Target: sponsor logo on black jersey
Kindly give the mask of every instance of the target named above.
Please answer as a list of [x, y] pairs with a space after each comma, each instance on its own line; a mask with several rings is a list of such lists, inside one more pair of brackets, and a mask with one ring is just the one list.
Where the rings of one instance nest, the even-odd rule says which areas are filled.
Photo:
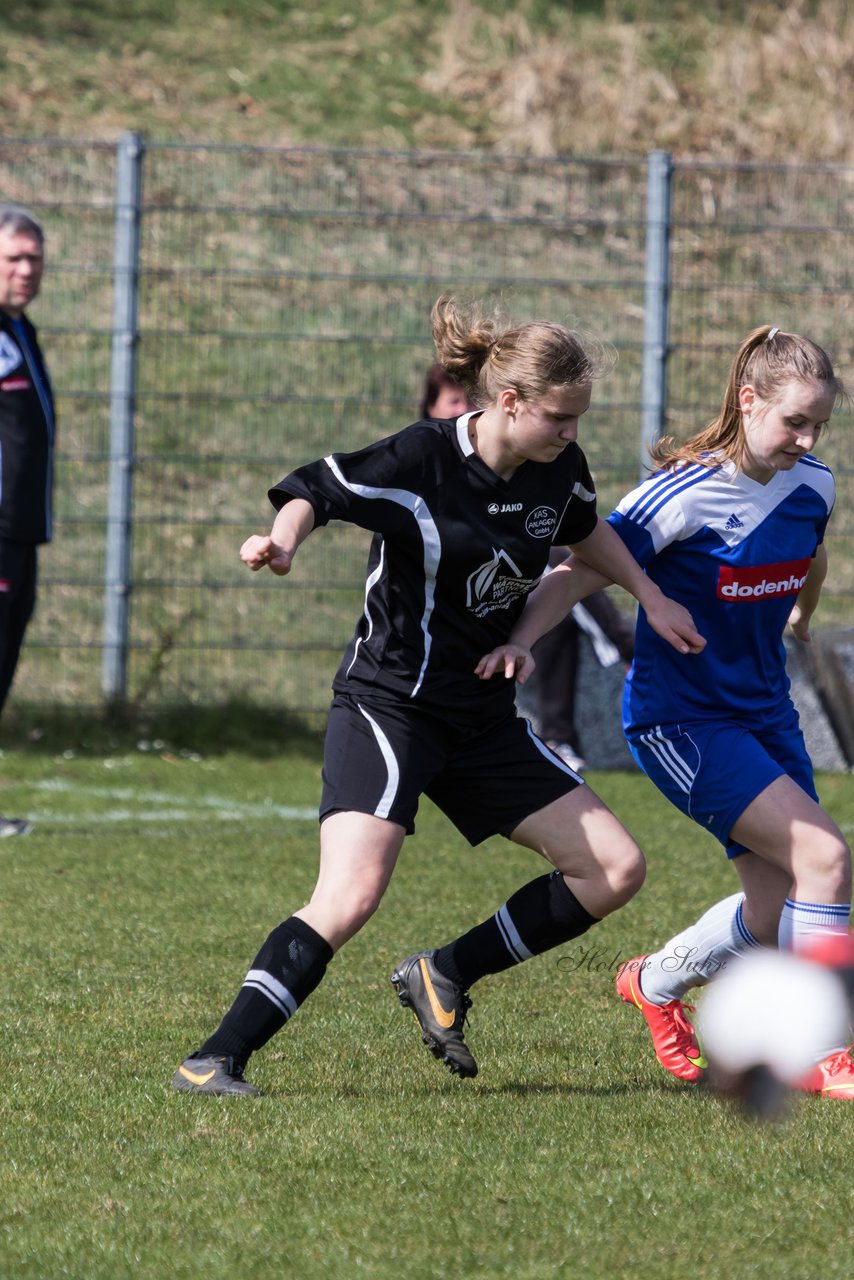
[[492, 515], [510, 513], [520, 513], [523, 509], [524, 503], [507, 503], [499, 504], [494, 502], [489, 504], [487, 508], [488, 514]]
[[796, 595], [803, 589], [811, 562], [809, 558], [753, 567], [723, 566], [719, 568], [716, 593], [718, 598], [726, 600], [750, 601], [763, 599], [769, 596]]
[[521, 571], [505, 551], [493, 549], [492, 557], [470, 574], [467, 581], [466, 604], [479, 618], [497, 610], [509, 608], [518, 597], [528, 593], [534, 585], [534, 580], [522, 576]]
[[540, 506], [533, 510], [526, 519], [525, 528], [530, 535], [537, 538], [545, 538], [552, 536], [557, 524], [557, 514], [555, 510], [546, 506]]

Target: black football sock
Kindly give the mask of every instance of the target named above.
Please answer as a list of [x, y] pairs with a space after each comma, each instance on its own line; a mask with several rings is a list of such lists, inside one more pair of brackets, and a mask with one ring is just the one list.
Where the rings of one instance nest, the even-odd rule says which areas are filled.
[[555, 871], [523, 886], [490, 918], [438, 950], [433, 961], [441, 973], [465, 989], [484, 976], [500, 972], [583, 934], [599, 920], [586, 910], [567, 886], [561, 872]]
[[242, 1067], [251, 1053], [263, 1046], [283, 1025], [319, 984], [333, 955], [332, 948], [317, 932], [299, 918], [291, 917], [271, 932], [257, 956], [234, 1002], [216, 1031], [198, 1050], [199, 1055], [214, 1054], [232, 1055]]

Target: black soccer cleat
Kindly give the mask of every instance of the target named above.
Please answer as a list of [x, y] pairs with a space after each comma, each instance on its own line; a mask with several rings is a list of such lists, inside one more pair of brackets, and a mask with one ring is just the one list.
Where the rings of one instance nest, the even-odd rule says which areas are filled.
[[243, 1079], [243, 1066], [236, 1063], [233, 1057], [221, 1055], [204, 1055], [192, 1054], [179, 1066], [172, 1081], [172, 1087], [178, 1091], [197, 1094], [220, 1095], [243, 1095], [262, 1096], [261, 1090]]
[[463, 1077], [475, 1077], [479, 1069], [463, 1038], [463, 1026], [472, 1003], [467, 993], [438, 971], [433, 961], [434, 952], [417, 952], [400, 963], [390, 979], [397, 992], [401, 1004], [412, 1011], [421, 1029], [423, 1042], [427, 1045], [434, 1057], [443, 1061], [453, 1073]]
[[34, 830], [33, 823], [26, 819], [19, 819], [0, 817], [0, 838], [24, 835], [30, 834]]

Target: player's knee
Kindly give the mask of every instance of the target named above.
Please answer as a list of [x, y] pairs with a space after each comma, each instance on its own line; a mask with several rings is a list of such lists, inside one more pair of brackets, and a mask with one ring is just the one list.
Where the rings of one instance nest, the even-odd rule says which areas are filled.
[[824, 832], [819, 839], [812, 833], [801, 849], [796, 850], [794, 862], [797, 878], [801, 880], [807, 877], [812, 885], [821, 887], [824, 892], [833, 895], [830, 900], [851, 899], [851, 851], [840, 833]]
[[371, 886], [362, 886], [354, 891], [340, 892], [331, 897], [327, 893], [316, 889], [308, 905], [324, 922], [324, 936], [333, 936], [337, 939], [348, 939], [358, 932], [376, 912], [382, 898], [381, 889], [374, 890]]
[[351, 923], [354, 927], [354, 931], [363, 927], [374, 914], [378, 908], [383, 894], [366, 892], [349, 904], [349, 912]]
[[608, 870], [608, 882], [615, 900], [615, 907], [624, 905], [639, 891], [644, 882], [646, 874], [646, 863], [643, 853], [635, 843], [629, 839], [625, 842], [623, 847], [612, 856]]
[[822, 892], [822, 897], [829, 893], [833, 896], [826, 901], [841, 901], [841, 897], [850, 896], [851, 886], [851, 851], [839, 831], [817, 831], [813, 828], [800, 840], [796, 841], [790, 856], [796, 884], [803, 887], [809, 884], [811, 892]]

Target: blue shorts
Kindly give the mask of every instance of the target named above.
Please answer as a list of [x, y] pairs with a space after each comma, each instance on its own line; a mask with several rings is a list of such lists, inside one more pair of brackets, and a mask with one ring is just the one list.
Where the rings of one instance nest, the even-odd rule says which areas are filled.
[[637, 764], [673, 804], [723, 843], [731, 859], [747, 851], [746, 846], [730, 839], [730, 831], [752, 801], [779, 777], [787, 775], [818, 802], [811, 763], [793, 705], [770, 725], [743, 726], [731, 720], [695, 721], [631, 731], [626, 737]]
[[446, 815], [473, 846], [495, 834], [509, 836], [524, 819], [585, 783], [533, 733], [529, 722], [512, 711], [481, 723], [455, 725], [429, 711], [398, 702], [336, 694], [332, 705], [326, 733], [320, 818], [342, 811], [369, 813], [397, 823], [412, 835], [420, 796], [425, 793]]

